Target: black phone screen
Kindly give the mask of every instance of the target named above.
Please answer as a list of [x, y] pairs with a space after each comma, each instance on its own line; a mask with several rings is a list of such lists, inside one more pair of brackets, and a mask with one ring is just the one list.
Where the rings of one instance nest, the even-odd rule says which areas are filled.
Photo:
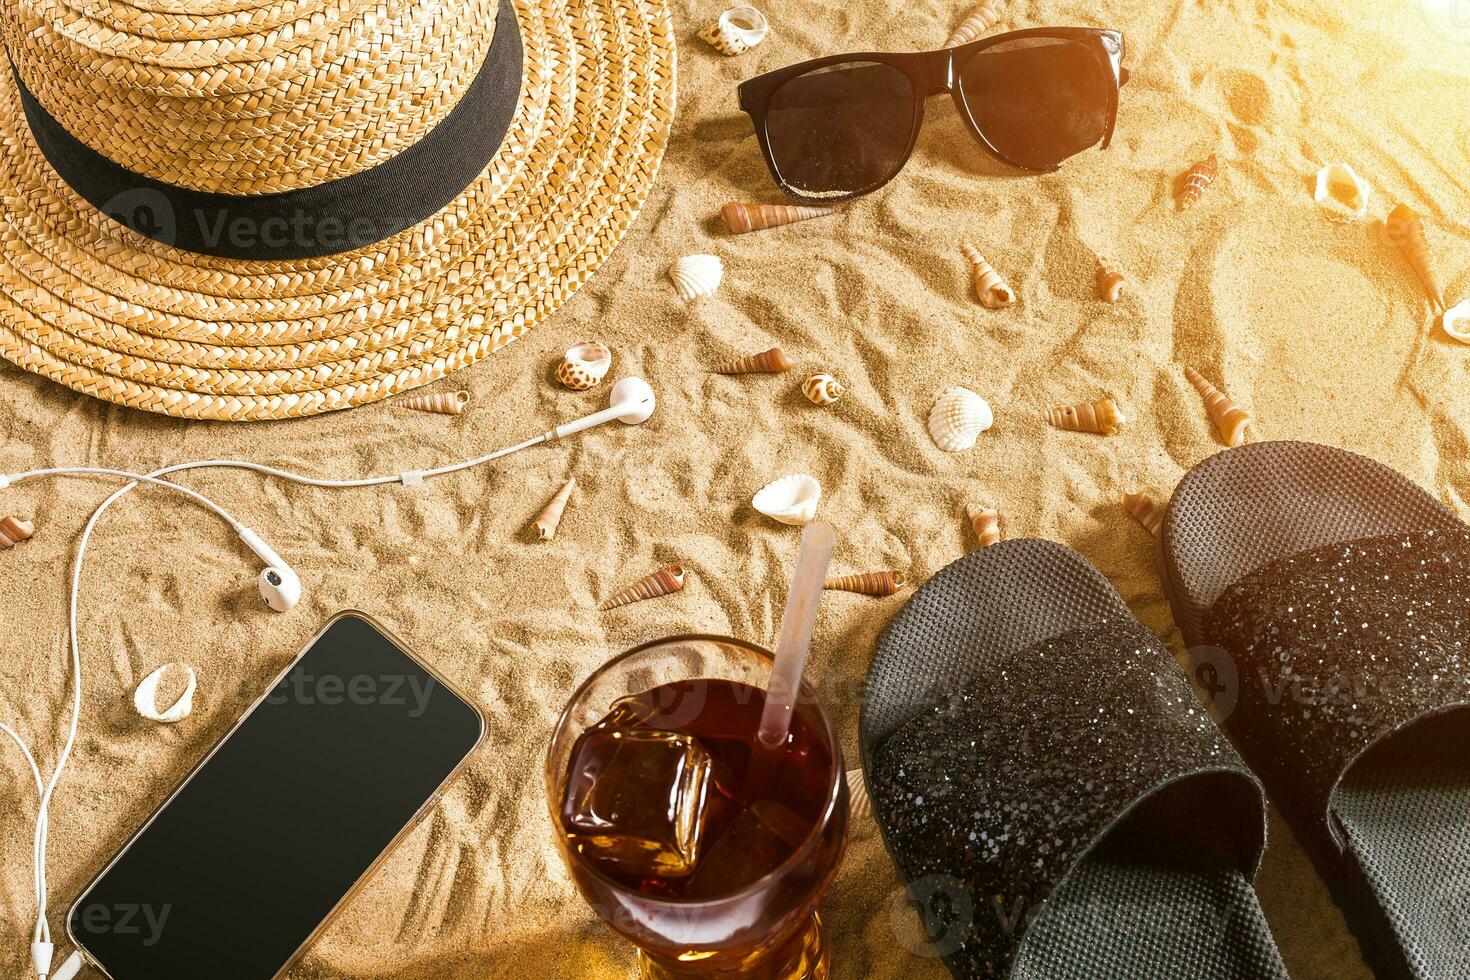
[[333, 620], [272, 689], [177, 789], [76, 902], [69, 915], [70, 936], [115, 980], [269, 980], [281, 971], [480, 741], [484, 725], [478, 712], [366, 619], [350, 612]]

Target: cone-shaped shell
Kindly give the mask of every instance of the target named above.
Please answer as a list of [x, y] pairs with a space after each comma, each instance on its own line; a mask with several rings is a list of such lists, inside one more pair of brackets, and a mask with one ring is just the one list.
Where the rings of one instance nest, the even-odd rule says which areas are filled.
[[725, 363], [717, 368], [717, 373], [728, 374], [773, 373], [782, 373], [790, 370], [795, 364], [777, 347], [759, 353], [739, 358]]
[[985, 548], [998, 542], [1001, 538], [999, 526], [999, 515], [997, 509], [971, 505], [967, 508], [966, 513], [978, 543], [978, 548]]
[[1122, 505], [1125, 511], [1154, 536], [1159, 535], [1163, 517], [1162, 513], [1156, 506], [1152, 498], [1142, 492], [1127, 492], [1122, 495]]
[[1399, 204], [1390, 213], [1387, 220], [1387, 229], [1389, 237], [1398, 247], [1419, 279], [1436, 310], [1445, 309], [1445, 304], [1429, 251], [1422, 218], [1419, 214], [1405, 204]]
[[1049, 424], [1060, 429], [1109, 435], [1119, 434], [1126, 419], [1112, 398], [1105, 398], [1099, 400], [1052, 407], [1046, 411], [1045, 419]]
[[32, 522], [10, 516], [0, 519], [0, 549], [8, 549], [32, 537], [35, 529]]
[[1332, 221], [1343, 222], [1361, 219], [1367, 215], [1371, 186], [1360, 177], [1349, 164], [1328, 164], [1317, 172], [1314, 190], [1314, 199]]
[[1460, 342], [1470, 344], [1470, 298], [1447, 310], [1442, 319], [1442, 325], [1447, 335]]
[[1252, 417], [1191, 367], [1185, 367], [1185, 375], [1204, 399], [1208, 412], [1225, 444], [1231, 447], [1236, 447], [1244, 444]]
[[570, 478], [565, 483], [536, 518], [534, 523], [540, 541], [553, 540], [565, 509], [576, 484], [575, 478]]
[[612, 354], [607, 345], [599, 341], [586, 341], [575, 345], [567, 350], [556, 372], [556, 378], [567, 388], [577, 391], [587, 390], [599, 383], [606, 375], [612, 363]]
[[942, 47], [948, 48], [954, 47], [974, 41], [991, 29], [999, 19], [998, 0], [986, 0], [971, 10], [954, 30]]
[[398, 398], [393, 404], [399, 407], [440, 414], [460, 415], [469, 402], [471, 397], [469, 391], [455, 391], [418, 394]]
[[1215, 154], [1211, 153], [1207, 158], [1195, 164], [1185, 175], [1184, 184], [1178, 196], [1178, 209], [1186, 212], [1195, 205], [1218, 174], [1218, 164]]
[[669, 270], [669, 276], [680, 299], [689, 302], [701, 297], [711, 296], [716, 290], [723, 276], [723, 263], [716, 255], [696, 254], [679, 258]]
[[1126, 280], [1125, 276], [1108, 262], [1099, 260], [1096, 276], [1096, 280], [1099, 297], [1109, 303], [1117, 303], [1120, 298]]
[[831, 405], [840, 399], [845, 392], [845, 386], [830, 374], [819, 373], [810, 376], [802, 383], [802, 391], [805, 397], [814, 404], [820, 406]]
[[[134, 708], [140, 716], [151, 721], [167, 724], [177, 723], [192, 714], [192, 704], [197, 685], [197, 679], [193, 668], [181, 663], [170, 663], [158, 668], [142, 680], [135, 690], [133, 697]], [[182, 683], [182, 690], [176, 697], [160, 699], [160, 688], [164, 687], [171, 692]]]
[[699, 36], [721, 53], [730, 56], [739, 55], [759, 44], [766, 37], [769, 28], [767, 18], [757, 9], [750, 6], [739, 6], [724, 11], [716, 21], [700, 31]]
[[754, 495], [751, 505], [755, 510], [783, 524], [798, 526], [809, 524], [815, 517], [822, 493], [820, 483], [812, 476], [805, 474], [792, 474], [772, 481]]
[[944, 391], [935, 402], [928, 419], [928, 429], [933, 440], [940, 449], [947, 452], [957, 452], [969, 449], [974, 445], [979, 434], [989, 429], [993, 423], [993, 413], [988, 403], [976, 393], [966, 388], [955, 386]]
[[857, 768], [846, 771], [849, 796], [849, 826], [861, 827], [872, 820], [872, 809], [871, 800], [866, 788], [864, 775], [862, 769]]
[[972, 269], [972, 279], [976, 295], [983, 306], [992, 309], [998, 309], [1012, 306], [1016, 299], [1015, 293], [988, 262], [973, 244], [964, 244], [961, 249], [963, 255], [970, 262]]
[[829, 577], [824, 582], [824, 589], [844, 591], [875, 596], [891, 596], [900, 590], [906, 582], [906, 577], [902, 572], [892, 571], [882, 571]]
[[671, 564], [650, 575], [606, 600], [598, 606], [598, 611], [606, 611], [639, 601], [666, 595], [679, 591], [685, 586], [685, 571], [680, 564]]
[[721, 214], [729, 230], [735, 234], [740, 234], [777, 227], [796, 222], [833, 214], [835, 210], [831, 208], [810, 206], [728, 203], [722, 207]]

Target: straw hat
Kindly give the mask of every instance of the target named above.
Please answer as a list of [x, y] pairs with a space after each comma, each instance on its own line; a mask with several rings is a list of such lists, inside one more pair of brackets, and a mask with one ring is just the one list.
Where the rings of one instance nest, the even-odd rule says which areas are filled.
[[22, 367], [108, 401], [179, 416], [221, 419], [283, 419], [364, 404], [432, 381], [504, 346], [558, 307], [605, 260], [637, 215], [663, 154], [674, 108], [675, 50], [665, 0], [41, 0], [5, 0], [0, 26], [14, 70], [0, 79], [3, 218], [0, 224], [0, 355]]

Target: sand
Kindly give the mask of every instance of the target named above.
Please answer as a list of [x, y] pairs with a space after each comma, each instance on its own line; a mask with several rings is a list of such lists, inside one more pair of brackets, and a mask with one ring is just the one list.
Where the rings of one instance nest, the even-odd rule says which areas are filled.
[[[1395, 466], [1470, 518], [1470, 350], [1431, 330], [1425, 298], [1380, 224], [1392, 201], [1423, 211], [1447, 295], [1470, 294], [1470, 42], [1408, 0], [1363, 3], [1011, 3], [1000, 28], [1071, 23], [1124, 29], [1131, 72], [1114, 147], [1080, 155], [1054, 176], [1016, 175], [978, 153], [948, 102], [936, 99], [915, 156], [898, 181], [830, 219], [734, 238], [713, 218], [726, 200], [777, 201], [733, 86], [760, 71], [832, 51], [933, 48], [965, 11], [939, 0], [784, 0], [767, 43], [741, 58], [722, 58], [694, 36], [722, 4], [679, 0], [680, 94], [676, 133], [652, 196], [625, 243], [564, 310], [511, 347], [435, 388], [469, 388], [476, 400], [458, 419], [376, 405], [329, 418], [255, 425], [178, 422], [105, 405], [7, 367], [0, 368], [0, 469], [78, 462], [145, 468], [197, 457], [247, 457], [339, 476], [420, 468], [484, 452], [603, 405], [607, 387], [576, 395], [550, 381], [559, 352], [581, 339], [604, 338], [617, 353], [612, 376], [640, 373], [656, 386], [661, 408], [642, 428], [610, 428], [415, 489], [307, 490], [232, 472], [189, 476], [263, 534], [301, 573], [307, 596], [288, 616], [266, 612], [255, 593], [256, 562], [216, 518], [158, 492], [138, 492], [109, 514], [96, 537], [81, 609], [88, 688], [78, 751], [52, 811], [52, 921], [136, 825], [335, 610], [367, 609], [474, 696], [489, 718], [488, 742], [444, 799], [292, 972], [292, 978], [628, 977], [633, 959], [575, 895], [553, 849], [540, 768], [549, 728], [573, 687], [609, 655], [652, 637], [697, 629], [772, 643], [798, 534], [753, 514], [747, 501], [767, 479], [807, 471], [826, 487], [821, 513], [840, 531], [837, 570], [903, 569], [919, 582], [971, 546], [964, 505], [993, 502], [1008, 536], [1046, 536], [1075, 546], [1111, 578], [1146, 624], [1180, 645], [1150, 562], [1151, 539], [1117, 507], [1126, 488], [1165, 495], [1187, 469], [1221, 448], [1181, 370], [1192, 364], [1253, 412], [1262, 437], [1311, 439], [1364, 452]], [[65, 712], [65, 578], [82, 522], [110, 487], [76, 478], [7, 489], [1, 510], [37, 520], [36, 539], [0, 556], [0, 715], [35, 741], [49, 769]], [[873, 833], [858, 832], [826, 909], [837, 977], [942, 977], [942, 966], [907, 952], [916, 936], [891, 865]], [[1357, 980], [1367, 976], [1350, 936], [1290, 835], [1277, 824], [1259, 890], [1294, 977]], [[33, 790], [12, 747], [0, 753], [0, 974], [18, 974], [32, 919], [29, 862]], [[861, 682], [878, 633], [902, 602], [833, 593], [823, 605], [811, 672], [833, 691]], [[973, 387], [995, 406], [997, 422], [972, 451], [947, 456], [931, 445], [923, 423], [936, 393], [953, 383]], [[194, 717], [168, 729], [133, 722], [128, 695], [141, 677], [171, 659], [191, 662], [201, 675]], [[1350, 161], [1375, 187], [1370, 220], [1340, 227], [1323, 219], [1309, 197], [1312, 173], [1334, 160]], [[1039, 419], [1049, 404], [1113, 395], [1131, 420], [1113, 439], [1055, 432]], [[671, 260], [689, 251], [720, 254], [729, 270], [716, 296], [685, 307], [663, 277]], [[615, 589], [675, 559], [691, 572], [679, 596], [600, 615], [592, 607]], [[974, 240], [1021, 296], [1015, 309], [988, 312], [975, 302], [958, 248]], [[718, 360], [776, 344], [799, 363], [790, 375], [732, 378], [707, 372]], [[1177, 214], [1170, 196], [1178, 173], [1212, 150], [1222, 173], [1195, 211]], [[580, 485], [554, 543], [538, 543], [529, 523], [566, 477]], [[850, 390], [835, 408], [809, 406], [797, 386], [814, 369], [834, 372]], [[1117, 307], [1094, 299], [1095, 255], [1112, 257], [1130, 278]], [[856, 702], [850, 695], [831, 704], [850, 752], [855, 752]]]

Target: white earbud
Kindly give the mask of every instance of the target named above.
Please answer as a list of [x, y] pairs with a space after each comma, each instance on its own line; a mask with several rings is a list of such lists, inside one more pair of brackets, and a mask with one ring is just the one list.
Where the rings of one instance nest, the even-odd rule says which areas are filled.
[[259, 574], [258, 583], [261, 596], [270, 608], [278, 612], [288, 611], [300, 600], [301, 586], [298, 576], [278, 554], [252, 530], [242, 526], [239, 531], [240, 539], [268, 566]]
[[558, 439], [581, 432], [615, 419], [630, 425], [640, 424], [651, 416], [656, 406], [656, 398], [650, 386], [642, 378], [628, 377], [617, 382], [612, 389], [608, 408], [580, 419], [557, 426], [549, 436]]

